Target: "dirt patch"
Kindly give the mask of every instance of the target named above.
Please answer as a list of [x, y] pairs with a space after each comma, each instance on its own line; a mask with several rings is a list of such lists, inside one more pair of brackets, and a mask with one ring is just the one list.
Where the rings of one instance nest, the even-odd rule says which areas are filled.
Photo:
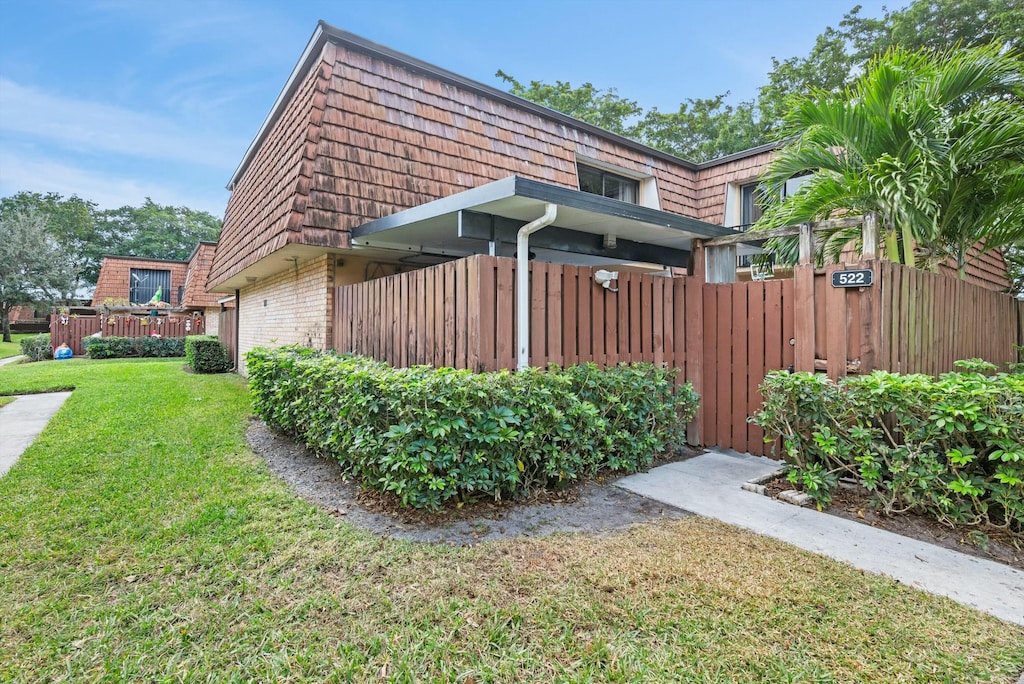
[[[823, 512], [970, 555], [990, 560], [1024, 570], [1024, 539], [999, 528], [961, 527], [954, 528], [943, 524], [931, 516], [913, 513], [886, 515], [873, 504], [871, 494], [862, 487], [851, 483], [841, 482], [834, 493], [832, 504]], [[764, 483], [766, 494], [775, 498], [783, 491], [795, 488], [783, 475]]]
[[[383, 536], [418, 541], [464, 545], [499, 539], [543, 536], [559, 532], [605, 533], [645, 521], [689, 517], [690, 513], [615, 487], [611, 478], [598, 478], [562, 491], [544, 493], [532, 500], [520, 502], [483, 502], [433, 513], [398, 508], [394, 499], [382, 494], [362, 489], [346, 476], [337, 462], [320, 458], [289, 438], [276, 434], [259, 421], [251, 421], [245, 436], [251, 449], [265, 460], [270, 471], [285, 481], [299, 496], [339, 517]], [[672, 458], [659, 461], [680, 460], [697, 455], [691, 450], [681, 450]]]

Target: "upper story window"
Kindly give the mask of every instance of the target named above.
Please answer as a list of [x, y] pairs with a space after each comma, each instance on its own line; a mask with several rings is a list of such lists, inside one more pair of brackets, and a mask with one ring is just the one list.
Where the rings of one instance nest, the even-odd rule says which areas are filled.
[[161, 292], [161, 301], [171, 303], [171, 274], [170, 270], [131, 268], [129, 278], [129, 301], [138, 304], [148, 303], [154, 296], [159, 288]]
[[639, 200], [639, 181], [596, 168], [578, 165], [579, 182], [580, 190], [586, 192], [636, 204]]
[[[726, 225], [740, 231], [745, 231], [762, 216], [765, 203], [765, 191], [762, 185], [755, 181], [743, 184], [730, 185], [727, 195]], [[809, 174], [791, 178], [786, 183], [782, 191], [783, 198], [793, 195], [813, 177]]]

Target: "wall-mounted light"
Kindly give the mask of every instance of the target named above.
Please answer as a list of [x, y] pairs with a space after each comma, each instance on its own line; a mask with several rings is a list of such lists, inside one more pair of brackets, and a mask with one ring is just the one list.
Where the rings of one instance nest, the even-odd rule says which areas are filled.
[[617, 293], [618, 289], [611, 287], [612, 281], [617, 281], [619, 277], [619, 273], [616, 271], [609, 271], [602, 269], [594, 272], [594, 278], [597, 283], [607, 290]]

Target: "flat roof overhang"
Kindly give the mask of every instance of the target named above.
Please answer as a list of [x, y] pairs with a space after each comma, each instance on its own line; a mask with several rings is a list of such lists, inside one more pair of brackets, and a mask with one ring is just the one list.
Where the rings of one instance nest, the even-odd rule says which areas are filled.
[[[692, 241], [734, 234], [734, 230], [680, 215], [516, 176], [503, 179], [366, 223], [353, 229], [351, 242], [354, 253], [361, 251], [379, 256], [388, 253], [441, 260], [489, 252], [491, 242], [512, 246], [498, 253], [511, 257], [519, 228], [542, 215], [547, 203], [558, 205], [557, 217], [553, 224], [530, 236], [530, 250], [539, 260], [580, 265], [604, 265], [630, 262], [682, 267], [688, 266]], [[738, 253], [758, 253], [759, 249], [752, 246], [739, 246]]]

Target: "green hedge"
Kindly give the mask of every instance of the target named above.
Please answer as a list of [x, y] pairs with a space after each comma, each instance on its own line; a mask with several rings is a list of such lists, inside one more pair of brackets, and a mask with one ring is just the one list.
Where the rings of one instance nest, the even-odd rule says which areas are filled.
[[103, 359], [137, 357], [150, 358], [181, 357], [185, 355], [184, 346], [184, 338], [132, 337], [88, 337], [83, 339], [83, 347], [87, 356], [93, 359]]
[[222, 373], [230, 371], [233, 367], [233, 363], [226, 348], [217, 337], [202, 335], [186, 336], [184, 349], [187, 364], [195, 373]]
[[368, 487], [396, 493], [403, 505], [434, 509], [451, 500], [522, 497], [543, 487], [557, 487], [602, 469], [632, 472], [648, 468], [655, 456], [682, 441], [685, 424], [696, 410], [697, 396], [688, 384], [673, 391], [674, 372], [647, 364], [625, 365], [602, 371], [592, 364], [544, 371], [478, 373], [442, 368], [417, 367], [400, 370], [364, 357], [325, 354], [295, 347], [258, 349], [246, 354], [254, 411], [273, 429], [296, 437], [320, 454], [337, 459]]
[[[752, 420], [766, 429], [766, 438], [781, 437], [790, 480], [803, 486], [821, 506], [827, 505], [839, 477], [851, 476], [873, 492], [884, 510], [889, 513], [910, 510], [931, 513], [945, 522], [1004, 526], [1018, 532], [1024, 531], [1024, 375], [1003, 373], [987, 376], [978, 372], [954, 372], [935, 377], [924, 375], [903, 375], [877, 371], [870, 375], [845, 379], [835, 384], [819, 374], [772, 372], [763, 382], [764, 408]], [[989, 363], [958, 362], [963, 368], [993, 370]]]
[[23, 338], [19, 342], [22, 353], [32, 362], [45, 360], [53, 358], [50, 335], [46, 333]]

